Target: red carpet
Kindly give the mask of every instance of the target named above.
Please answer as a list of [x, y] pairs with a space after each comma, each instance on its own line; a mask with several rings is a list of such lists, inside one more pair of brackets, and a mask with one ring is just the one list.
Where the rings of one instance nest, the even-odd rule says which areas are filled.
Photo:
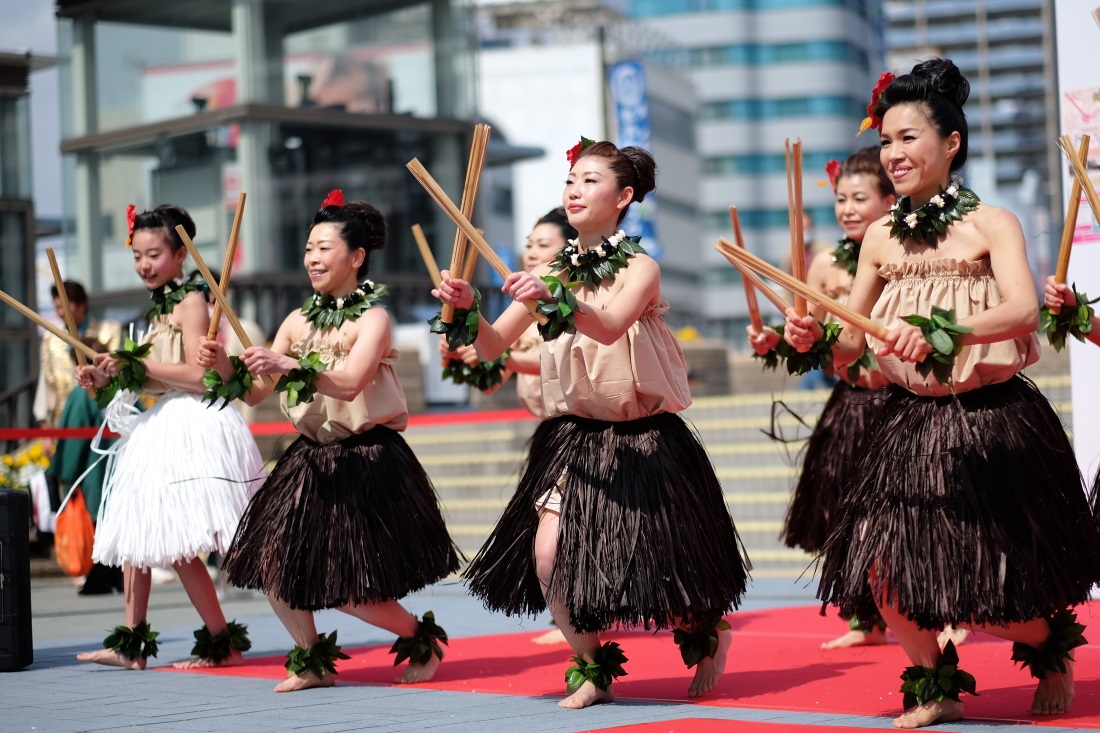
[[836, 733], [841, 730], [855, 730], [833, 726], [823, 726], [728, 720], [704, 718], [682, 718], [662, 721], [588, 730], [582, 733]]
[[[698, 701], [689, 701], [685, 694], [692, 675], [684, 667], [670, 633], [623, 632], [606, 634], [606, 639], [619, 641], [630, 661], [625, 665], [629, 675], [616, 682], [616, 697], [669, 700], [702, 705], [877, 716], [899, 714], [902, 705], [898, 677], [908, 662], [896, 642], [885, 646], [823, 652], [819, 644], [840, 634], [846, 626], [835, 617], [821, 618], [813, 606], [742, 613], [729, 616], [735, 634], [726, 673], [716, 690]], [[1010, 662], [1011, 644], [985, 636], [973, 636], [960, 648], [961, 666], [977, 678], [979, 697], [964, 696], [967, 718], [1057, 726], [1100, 728], [1100, 645], [1088, 645], [1077, 650], [1077, 678], [1075, 707], [1068, 715], [1040, 717], [1028, 714], [1034, 680]], [[536, 632], [453, 639], [436, 679], [423, 687], [443, 690], [531, 696], [562, 696], [569, 651], [564, 645], [545, 647], [529, 642]], [[347, 649], [353, 659], [339, 663], [339, 683], [389, 684], [395, 675], [387, 646]], [[243, 667], [193, 672], [280, 680], [285, 676], [284, 657], [250, 658]], [[1094, 609], [1084, 606], [1077, 611], [1082, 622], [1088, 624]]]

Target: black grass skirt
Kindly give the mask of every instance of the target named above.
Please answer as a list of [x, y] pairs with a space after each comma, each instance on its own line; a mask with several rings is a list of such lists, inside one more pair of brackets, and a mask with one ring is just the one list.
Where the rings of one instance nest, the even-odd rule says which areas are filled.
[[560, 524], [555, 563], [549, 582], [549, 597], [563, 599], [575, 629], [591, 632], [652, 622], [659, 628], [710, 623], [736, 606], [745, 591], [748, 563], [709, 458], [693, 430], [676, 414], [662, 414], [626, 422], [607, 422], [564, 415], [544, 421], [532, 436], [529, 460], [517, 490], [491, 536], [465, 572], [471, 592], [491, 609], [514, 614], [534, 614], [546, 608], [534, 564], [534, 544], [538, 521], [537, 503], [554, 487], [565, 468]]
[[854, 388], [843, 382], [838, 382], [824, 407], [806, 446], [800, 476], [787, 512], [782, 538], [788, 547], [800, 547], [811, 554], [819, 552], [827, 539], [842, 491], [850, 484], [869, 439], [867, 429], [883, 399], [883, 391]]
[[1032, 619], [1088, 600], [1090, 587], [1100, 579], [1100, 536], [1072, 450], [1061, 423], [1049, 402], [1030, 381], [1018, 375], [1006, 382], [951, 397], [918, 397], [899, 387], [889, 387], [853, 487], [842, 496], [835, 527], [825, 546], [819, 599], [840, 607], [842, 615], [867, 615], [864, 590], [870, 569], [872, 597], [901, 611], [927, 630], [965, 622], [999, 624]]
[[301, 435], [287, 450], [247, 508], [223, 565], [232, 585], [262, 590], [297, 609], [315, 610], [401, 598], [458, 570], [460, 558], [444, 523], [432, 483], [399, 432], [380, 426], [338, 442], [321, 444]]

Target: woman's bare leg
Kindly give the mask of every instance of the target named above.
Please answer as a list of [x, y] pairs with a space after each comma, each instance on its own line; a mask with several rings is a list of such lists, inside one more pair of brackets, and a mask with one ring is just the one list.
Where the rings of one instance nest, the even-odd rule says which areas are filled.
[[[204, 562], [197, 558], [172, 565], [201, 619], [211, 634], [218, 634], [227, 628], [226, 620], [217, 597], [217, 591]], [[195, 658], [182, 662], [174, 663], [174, 667], [184, 669], [200, 667], [237, 666], [243, 663], [243, 655], [237, 649], [231, 649], [229, 657], [218, 664], [209, 659]]]
[[[151, 577], [149, 573], [133, 567], [128, 563], [124, 563], [125, 624], [131, 628], [142, 622], [147, 620], [148, 602], [151, 585]], [[111, 649], [101, 649], [76, 655], [78, 660], [111, 666], [116, 666], [130, 669], [141, 670], [147, 666], [144, 658], [131, 659]]]
[[[289, 605], [268, 594], [268, 601], [296, 644], [304, 649], [308, 649], [319, 641], [312, 612], [292, 609]], [[318, 687], [327, 687], [335, 684], [335, 676], [330, 674], [319, 677], [309, 670], [300, 675], [288, 673], [288, 678], [274, 688], [275, 692], [289, 692]]]
[[[418, 620], [398, 602], [391, 600], [379, 603], [342, 606], [339, 610], [392, 633], [400, 637], [414, 637], [419, 628]], [[410, 660], [404, 672], [394, 680], [399, 684], [409, 684], [425, 682], [432, 679], [442, 660], [433, 654], [426, 663], [420, 664]]]

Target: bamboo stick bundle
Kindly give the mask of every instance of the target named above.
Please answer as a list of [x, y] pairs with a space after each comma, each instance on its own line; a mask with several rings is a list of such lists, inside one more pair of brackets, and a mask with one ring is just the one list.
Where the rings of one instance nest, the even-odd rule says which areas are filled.
[[[1080, 200], [1082, 189], [1081, 182], [1075, 174], [1068, 199], [1067, 212], [1062, 233], [1055, 275], [1055, 282], [1065, 284], [1073, 243], [1074, 234], [1078, 217]], [[1078, 156], [1080, 160], [1087, 161], [1090, 139], [1090, 135], [1082, 135]], [[1049, 310], [1055, 314], [1060, 313], [1060, 306], [1055, 306]]]
[[[460, 210], [467, 221], [473, 218], [478, 188], [489, 138], [490, 126], [485, 124], [477, 124], [474, 129]], [[449, 272], [461, 275], [466, 271], [466, 236], [460, 228], [456, 233]], [[454, 304], [443, 303], [441, 310], [441, 321], [449, 324], [454, 316]]]
[[[743, 270], [741, 270], [745, 293], [746, 302], [752, 327], [759, 332], [763, 327], [760, 311], [753, 283]], [[729, 209], [732, 227], [737, 245], [743, 249], [745, 248], [736, 205], [731, 205]]]
[[440, 270], [422, 228], [419, 224], [415, 224], [411, 228], [414, 239], [417, 244], [419, 252], [428, 272], [430, 280], [434, 286], [438, 287], [441, 281]]
[[[791, 307], [786, 301], [771, 288], [757, 275], [725, 251], [727, 243], [721, 242], [714, 248], [738, 269], [746, 283], [746, 288], [751, 287], [758, 290], [778, 309], [781, 314], [785, 314], [787, 309]], [[761, 325], [755, 327], [759, 330], [763, 329], [762, 319]], [[759, 309], [756, 314], [759, 316]]]
[[1080, 158], [1075, 153], [1072, 147], [1072, 143], [1068, 136], [1062, 136], [1057, 143], [1070, 164], [1075, 175], [1075, 180], [1079, 183], [1089, 202], [1094, 217], [1100, 224], [1100, 199], [1087, 171], [1086, 160]]
[[[802, 188], [802, 144], [799, 138], [792, 144], [788, 139], [785, 143], [786, 151], [789, 223], [791, 243], [791, 252], [792, 274], [800, 282], [805, 282], [806, 272], [803, 221]], [[796, 293], [794, 304], [795, 309], [799, 315], [807, 315], [806, 299]]]
[[[63, 317], [70, 335], [75, 339], [80, 340], [79, 330], [75, 320], [56, 258], [53, 248], [47, 248], [46, 252], [51, 269], [55, 285], [62, 308]], [[78, 367], [87, 365], [87, 360], [83, 352], [77, 350], [75, 353]]]
[[[240, 192], [225, 256], [219, 286], [222, 293], [227, 292], [236, 251], [246, 198], [246, 193]], [[220, 324], [221, 314], [221, 308], [219, 304], [215, 303], [207, 335], [208, 341], [216, 338]]]
[[0, 299], [37, 325], [56, 336], [74, 349], [89, 359], [94, 359], [97, 353], [93, 349], [63, 330], [59, 328], [19, 301], [0, 289]]

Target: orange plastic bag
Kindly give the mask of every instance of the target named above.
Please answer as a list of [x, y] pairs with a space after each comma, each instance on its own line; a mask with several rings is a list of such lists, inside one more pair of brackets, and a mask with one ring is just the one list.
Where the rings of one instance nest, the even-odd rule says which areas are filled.
[[58, 565], [69, 575], [75, 577], [87, 575], [93, 567], [92, 552], [94, 537], [94, 526], [83, 497], [82, 491], [78, 488], [74, 490], [72, 495], [57, 517], [55, 532], [55, 548]]

